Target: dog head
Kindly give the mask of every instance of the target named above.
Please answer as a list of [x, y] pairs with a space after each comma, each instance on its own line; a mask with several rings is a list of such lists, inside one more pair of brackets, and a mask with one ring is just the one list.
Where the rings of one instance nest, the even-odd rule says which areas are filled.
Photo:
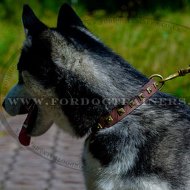
[[[38, 19], [28, 5], [24, 5], [22, 19], [25, 31], [26, 37], [18, 64], [18, 72], [19, 78], [18, 82], [10, 91], [7, 95], [3, 103], [3, 107], [9, 114], [13, 116], [21, 114], [29, 114], [25, 122], [25, 126], [28, 125], [26, 128], [27, 135], [33, 136], [37, 136], [42, 134], [48, 130], [57, 117], [58, 112], [51, 111], [47, 108], [48, 102], [39, 102], [39, 100], [45, 99], [58, 98], [56, 91], [62, 80], [68, 72], [64, 72], [73, 62], [73, 60], [76, 61], [73, 54], [74, 52], [72, 47], [69, 47], [68, 42], [64, 36], [65, 32], [68, 33], [71, 28], [85, 28], [85, 27], [80, 19], [75, 13], [69, 5], [65, 4], [61, 7], [56, 28], [49, 28]], [[35, 102], [34, 99], [38, 99], [38, 102]], [[64, 89], [60, 90], [64, 93]]]

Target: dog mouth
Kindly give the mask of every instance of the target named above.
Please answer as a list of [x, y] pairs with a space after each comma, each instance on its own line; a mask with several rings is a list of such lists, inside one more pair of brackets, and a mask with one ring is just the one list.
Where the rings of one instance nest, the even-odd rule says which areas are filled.
[[30, 104], [30, 105], [28, 109], [28, 113], [26, 118], [24, 122], [18, 137], [20, 143], [25, 146], [29, 146], [31, 141], [31, 135], [30, 135], [34, 129], [35, 124], [38, 114], [38, 108], [36, 104], [32, 101]]

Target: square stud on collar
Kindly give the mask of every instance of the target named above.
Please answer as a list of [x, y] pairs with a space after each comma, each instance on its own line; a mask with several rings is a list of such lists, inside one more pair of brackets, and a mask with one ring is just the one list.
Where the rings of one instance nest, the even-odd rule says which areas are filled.
[[113, 121], [113, 119], [111, 115], [110, 115], [106, 117], [105, 120], [107, 123], [107, 124], [111, 124]]
[[119, 116], [122, 116], [125, 112], [124, 108], [119, 108], [118, 110], [117, 108], [117, 112]]

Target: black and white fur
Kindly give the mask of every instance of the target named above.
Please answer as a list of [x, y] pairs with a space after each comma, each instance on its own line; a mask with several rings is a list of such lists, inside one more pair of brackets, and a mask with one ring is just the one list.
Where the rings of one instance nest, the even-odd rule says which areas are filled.
[[[153, 96], [149, 101], [141, 106], [121, 121], [110, 128], [91, 133], [95, 128], [98, 122], [99, 117], [110, 112], [116, 105], [108, 100], [111, 98], [123, 98], [130, 99], [139, 93], [140, 88], [149, 80], [146, 77], [133, 68], [124, 60], [103, 44], [85, 27], [80, 19], [72, 9], [64, 3], [59, 12], [57, 28], [49, 28], [40, 21], [26, 4], [23, 10], [23, 22], [26, 33], [26, 40], [23, 47], [18, 65], [19, 78], [19, 82], [10, 92], [7, 96], [4, 102], [4, 107], [6, 111], [12, 115], [17, 115], [22, 106], [19, 102], [16, 107], [12, 107], [7, 99], [17, 97], [24, 97], [28, 98], [37, 97], [43, 97], [47, 99], [56, 98], [57, 101], [64, 99], [70, 100], [73, 98], [77, 99], [86, 98], [89, 100], [97, 99], [104, 103], [96, 105], [92, 104], [84, 105], [69, 104], [65, 105], [57, 104], [52, 108], [45, 105], [38, 105], [39, 112], [31, 136], [37, 136], [46, 132], [54, 121], [61, 128], [73, 135], [80, 137], [88, 135], [85, 143], [83, 157], [83, 168], [87, 190], [190, 190], [190, 108], [176, 99], [160, 92]], [[175, 102], [175, 105], [168, 104], [171, 99]], [[162, 100], [162, 105], [158, 104], [155, 100]]]

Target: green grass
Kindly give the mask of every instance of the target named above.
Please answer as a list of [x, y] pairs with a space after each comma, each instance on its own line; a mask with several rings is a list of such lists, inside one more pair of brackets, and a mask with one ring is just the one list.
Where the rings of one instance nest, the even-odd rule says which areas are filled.
[[[141, 18], [130, 20], [115, 17], [97, 16], [83, 16], [84, 21], [90, 30], [98, 36], [101, 40], [124, 58], [137, 69], [147, 76], [157, 73], [166, 76], [173, 73], [182, 68], [187, 67], [190, 63], [190, 55], [189, 51], [190, 47], [190, 28], [184, 26], [188, 26], [190, 18], [188, 13], [177, 12], [173, 13], [169, 12], [159, 20], [155, 21], [151, 15], [147, 15], [146, 18]], [[1, 80], [9, 67], [9, 70], [6, 75], [7, 77], [6, 82], [1, 82], [1, 95], [3, 98], [9, 89], [17, 79], [16, 64], [18, 60], [18, 56], [15, 56], [15, 52], [18, 52], [22, 45], [22, 42], [24, 38], [24, 34], [21, 22], [13, 22], [1, 21], [0, 24], [0, 69], [0, 73]], [[162, 90], [163, 91], [185, 99], [190, 102], [190, 75], [183, 78], [177, 79], [167, 83]], [[45, 12], [43, 17], [41, 19], [50, 26], [54, 26], [56, 22], [56, 15], [51, 12]]]

